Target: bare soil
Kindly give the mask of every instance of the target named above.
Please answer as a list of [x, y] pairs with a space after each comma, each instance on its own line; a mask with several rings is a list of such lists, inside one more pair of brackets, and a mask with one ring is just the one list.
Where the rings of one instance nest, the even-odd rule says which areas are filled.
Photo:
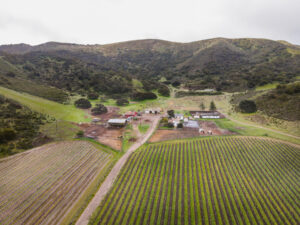
[[122, 148], [122, 137], [124, 129], [125, 128], [110, 128], [105, 126], [107, 125], [89, 124], [81, 124], [80, 127], [82, 127], [86, 136], [94, 139], [112, 148], [120, 151]]
[[[156, 142], [172, 140], [186, 138], [190, 138], [202, 136], [211, 136], [222, 135], [226, 135], [235, 134], [227, 130], [221, 129], [212, 121], [199, 121], [200, 127], [204, 130], [204, 134], [199, 134], [199, 129], [191, 128], [182, 128], [178, 129], [166, 130], [158, 129], [150, 139], [149, 142]], [[212, 131], [212, 135], [208, 135], [208, 131]]]

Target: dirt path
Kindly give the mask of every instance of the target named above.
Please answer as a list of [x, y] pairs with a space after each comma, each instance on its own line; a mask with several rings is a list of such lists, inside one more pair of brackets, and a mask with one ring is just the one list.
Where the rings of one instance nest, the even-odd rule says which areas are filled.
[[82, 214], [76, 223], [76, 225], [87, 225], [90, 217], [92, 214], [100, 204], [102, 200], [108, 192], [112, 186], [120, 171], [126, 162], [131, 153], [137, 149], [142, 145], [145, 143], [155, 130], [159, 121], [160, 117], [158, 116], [154, 118], [150, 127], [146, 133], [143, 137], [133, 144], [128, 150], [118, 161], [113, 168], [104, 181], [96, 194]]
[[300, 139], [300, 137], [298, 136], [292, 135], [287, 133], [272, 129], [273, 128], [269, 128], [257, 125], [250, 123], [244, 122], [234, 119], [228, 115], [222, 112], [223, 115], [227, 118], [234, 122], [241, 124], [241, 125], [250, 126], [263, 129], [273, 132], [287, 136], [297, 139]]

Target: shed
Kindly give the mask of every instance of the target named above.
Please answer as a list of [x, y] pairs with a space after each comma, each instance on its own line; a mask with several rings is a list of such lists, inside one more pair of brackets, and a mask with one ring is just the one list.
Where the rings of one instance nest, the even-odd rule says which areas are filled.
[[126, 119], [120, 118], [113, 118], [115, 119], [110, 119], [108, 120], [108, 124], [111, 126], [118, 127], [122, 127], [126, 125], [127, 121]]

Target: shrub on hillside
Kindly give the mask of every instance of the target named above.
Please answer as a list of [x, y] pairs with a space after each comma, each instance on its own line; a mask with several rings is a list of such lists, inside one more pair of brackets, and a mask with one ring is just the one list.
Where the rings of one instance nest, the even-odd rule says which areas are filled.
[[163, 96], [169, 97], [170, 96], [170, 92], [169, 88], [165, 85], [161, 85], [158, 89], [158, 93], [162, 95]]
[[243, 100], [239, 103], [239, 107], [241, 111], [241, 112], [246, 113], [253, 113], [257, 111], [257, 108], [255, 102], [251, 100]]
[[5, 143], [12, 140], [16, 138], [16, 131], [14, 129], [8, 128], [4, 128], [0, 130], [0, 143]]
[[176, 87], [180, 86], [181, 83], [178, 81], [174, 81], [172, 84], [173, 87]]
[[92, 92], [88, 94], [88, 99], [95, 100], [99, 98], [99, 94], [95, 92]]
[[89, 100], [88, 100], [84, 98], [81, 98], [77, 100], [76, 99], [75, 103], [74, 103], [77, 108], [87, 109], [91, 107], [92, 106]]
[[118, 106], [122, 106], [130, 104], [128, 103], [130, 102], [126, 99], [117, 99], [116, 103]]
[[135, 92], [134, 94], [133, 92], [132, 98], [133, 100], [138, 101], [146, 100], [155, 99], [157, 98], [156, 94], [155, 94], [152, 92]]
[[92, 111], [92, 115], [98, 115], [102, 114], [107, 113], [108, 110], [107, 109], [103, 104], [97, 104], [96, 107], [92, 108], [91, 113]]

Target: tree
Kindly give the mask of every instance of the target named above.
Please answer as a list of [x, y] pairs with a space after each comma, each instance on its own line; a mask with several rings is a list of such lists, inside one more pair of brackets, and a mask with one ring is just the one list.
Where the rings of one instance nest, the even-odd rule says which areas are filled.
[[88, 99], [95, 100], [99, 98], [99, 94], [95, 92], [92, 92], [88, 94]]
[[183, 124], [181, 123], [180, 122], [177, 126], [177, 128], [183, 128]]
[[103, 104], [97, 104], [96, 107], [92, 108], [91, 113], [92, 111], [92, 115], [98, 115], [102, 114], [107, 113], [108, 110], [107, 109]]
[[170, 92], [169, 88], [165, 85], [161, 85], [158, 89], [158, 93], [162, 95], [163, 96], [169, 97], [170, 96]]
[[84, 131], [80, 130], [77, 132], [77, 137], [83, 137], [84, 135]]
[[126, 99], [117, 99], [116, 103], [118, 106], [122, 106], [130, 104], [128, 103], [130, 102]]
[[205, 110], [205, 106], [203, 102], [201, 102], [200, 107], [201, 110]]
[[81, 99], [76, 100], [74, 103], [77, 108], [87, 109], [91, 107], [92, 106], [90, 102], [88, 102], [90, 101], [84, 98], [79, 98]]
[[257, 107], [255, 102], [251, 100], [243, 100], [239, 103], [239, 107], [242, 113], [253, 113], [257, 111]]
[[167, 112], [170, 118], [174, 118], [175, 117], [174, 110], [168, 110]]
[[217, 109], [215, 104], [214, 101], [211, 101], [210, 105], [210, 109], [211, 111], [215, 111]]
[[178, 81], [174, 81], [172, 84], [173, 87], [176, 87], [180, 86], [181, 83]]

